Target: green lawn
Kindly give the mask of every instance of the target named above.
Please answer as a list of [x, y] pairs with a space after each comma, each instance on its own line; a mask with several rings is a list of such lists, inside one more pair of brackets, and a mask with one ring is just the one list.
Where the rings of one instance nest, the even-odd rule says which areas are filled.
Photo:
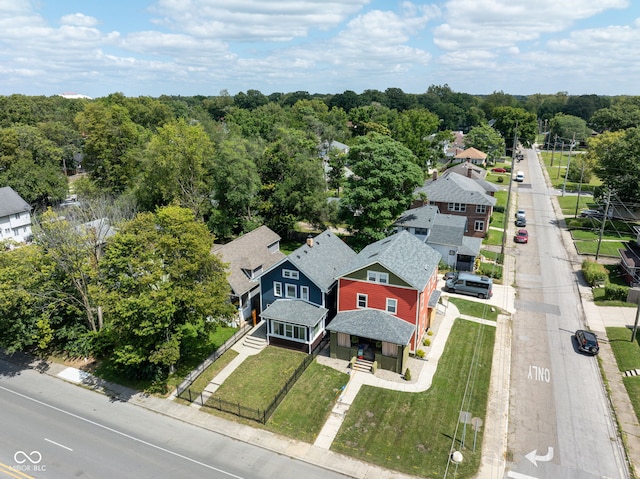
[[[235, 350], [229, 349], [199, 375], [197, 379], [190, 386], [191, 393], [194, 397], [202, 393], [211, 380], [229, 364], [238, 354]], [[189, 401], [179, 398], [175, 400], [184, 404], [189, 404]]]
[[[640, 334], [636, 334], [636, 340], [631, 343], [631, 330], [627, 328], [606, 328], [606, 332], [620, 371], [622, 372], [633, 369], [640, 369]], [[637, 417], [640, 421], [640, 377], [624, 377], [623, 382], [627, 390]]]
[[257, 409], [266, 409], [296, 369], [302, 362], [307, 355], [303, 353], [273, 346], [268, 346], [258, 354], [250, 356], [229, 376], [213, 395], [211, 399], [219, 399]]
[[589, 195], [581, 195], [578, 199], [578, 195], [568, 195], [566, 196], [557, 196], [558, 201], [564, 215], [567, 216], [574, 216], [576, 212], [576, 204], [578, 204], [578, 208], [577, 213], [579, 217], [581, 210], [586, 209], [592, 209], [597, 206], [593, 203], [593, 197]]
[[497, 200], [496, 206], [506, 207], [508, 192], [506, 191], [497, 191], [494, 196]]
[[494, 210], [491, 216], [490, 221], [490, 225], [494, 227], [503, 228], [505, 227], [505, 216], [504, 212], [499, 212]]
[[488, 232], [483, 242], [483, 243], [487, 245], [500, 246], [502, 243], [503, 231], [495, 230], [490, 228]]
[[[467, 424], [464, 449], [461, 444], [463, 424], [458, 421], [460, 410], [467, 411], [474, 417], [485, 419], [495, 328], [458, 319], [453, 327], [429, 390], [421, 393], [406, 393], [367, 386], [363, 386], [347, 414], [345, 421], [333, 443], [332, 450], [392, 469], [419, 476], [432, 478], [443, 477], [452, 447], [463, 452], [464, 460], [457, 468], [456, 477], [460, 479], [470, 478], [476, 474], [480, 463], [483, 428], [478, 432], [476, 447], [473, 452], [474, 433], [471, 426]], [[468, 377], [473, 378], [471, 391], [464, 395]]]
[[[599, 255], [604, 256], [615, 257], [619, 257], [618, 249], [624, 248], [625, 242], [613, 241], [603, 241], [600, 246]], [[595, 255], [598, 247], [598, 242], [593, 240], [589, 241], [575, 241], [574, 243], [579, 254], [586, 255]]]
[[329, 415], [343, 386], [347, 384], [349, 376], [335, 369], [321, 365], [314, 361], [299, 379], [283, 401], [278, 407], [267, 423], [266, 429], [306, 442], [313, 443]]
[[498, 315], [501, 311], [494, 307], [494, 312], [491, 311], [491, 305], [485, 302], [473, 301], [455, 297], [449, 297], [449, 301], [455, 305], [458, 309], [460, 314], [496, 321]]

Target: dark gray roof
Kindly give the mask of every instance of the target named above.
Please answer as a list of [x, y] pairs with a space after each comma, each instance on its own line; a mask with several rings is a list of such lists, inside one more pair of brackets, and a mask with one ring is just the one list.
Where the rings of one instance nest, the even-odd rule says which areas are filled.
[[458, 251], [458, 254], [466, 255], [471, 256], [479, 256], [482, 244], [482, 238], [473, 237], [469, 237], [465, 236], [462, 244]]
[[449, 245], [454, 246], [462, 246], [464, 235], [468, 219], [464, 216], [454, 215], [450, 215], [438, 215], [435, 221], [427, 242], [427, 244]]
[[[487, 174], [487, 170], [479, 166], [473, 164], [467, 161], [467, 162], [460, 163], [453, 166], [444, 171], [441, 176], [445, 177], [449, 174], [456, 173], [469, 178], [476, 180], [480, 180], [485, 178]], [[471, 173], [468, 173], [470, 169]]]
[[403, 213], [394, 224], [396, 226], [423, 228], [430, 229], [433, 225], [436, 217], [439, 211], [437, 206], [431, 205], [427, 205], [408, 210]]
[[425, 193], [429, 202], [447, 202], [479, 205], [494, 206], [497, 202], [496, 198], [487, 194], [485, 189], [473, 179], [454, 173], [450, 173], [444, 177], [434, 180], [427, 180], [422, 187], [418, 188], [414, 194]]
[[373, 309], [362, 309], [358, 310], [339, 312], [327, 327], [327, 330], [354, 335], [378, 341], [383, 341], [395, 344], [404, 345], [408, 344], [415, 330], [415, 326], [384, 311]]
[[437, 289], [434, 289], [431, 294], [428, 301], [428, 308], [435, 308], [441, 296], [441, 291]]
[[269, 251], [268, 247], [280, 240], [280, 236], [266, 226], [262, 226], [224, 245], [214, 245], [212, 252], [218, 255], [223, 262], [229, 264], [229, 272], [228, 281], [234, 293], [240, 296], [258, 286], [260, 281], [248, 277], [242, 269], [253, 271], [262, 265], [263, 272], [286, 257], [279, 249], [275, 251]]
[[328, 311], [327, 309], [307, 302], [303, 300], [291, 299], [278, 299], [264, 310], [261, 314], [261, 318], [272, 319], [288, 323], [310, 327], [315, 327], [326, 315]]
[[345, 269], [345, 274], [360, 270], [374, 263], [378, 263], [389, 271], [405, 281], [417, 290], [422, 291], [435, 271], [441, 258], [441, 254], [405, 230], [365, 247]]
[[341, 273], [345, 265], [349, 263], [356, 257], [356, 253], [341, 239], [327, 229], [302, 246], [291, 253], [287, 258], [292, 264], [308, 278], [312, 281], [324, 292], [328, 291], [337, 278]]
[[20, 197], [18, 193], [9, 186], [0, 188], [0, 217], [4, 217], [19, 213], [27, 212], [32, 209], [30, 205]]

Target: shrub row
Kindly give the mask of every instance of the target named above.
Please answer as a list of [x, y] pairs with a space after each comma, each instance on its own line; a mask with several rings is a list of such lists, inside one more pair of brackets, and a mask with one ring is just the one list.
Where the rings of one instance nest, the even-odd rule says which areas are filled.
[[605, 267], [593, 260], [589, 259], [585, 259], [582, 264], [582, 271], [586, 281], [593, 287], [599, 284], [605, 283], [608, 277], [608, 273]]

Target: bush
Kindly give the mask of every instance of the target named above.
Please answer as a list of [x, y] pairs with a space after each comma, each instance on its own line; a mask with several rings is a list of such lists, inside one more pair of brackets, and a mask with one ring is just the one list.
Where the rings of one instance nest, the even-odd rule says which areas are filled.
[[409, 368], [407, 368], [404, 374], [404, 378], [406, 381], [410, 381], [411, 379], [411, 373]]
[[490, 263], [481, 263], [479, 268], [477, 274], [500, 280], [502, 277], [502, 268]]
[[605, 288], [605, 292], [604, 297], [605, 300], [614, 301], [621, 301], [626, 302], [629, 288], [624, 286], [616, 285], [612, 284], [608, 284]]
[[425, 356], [425, 351], [421, 349], [418, 349], [416, 352], [416, 357], [423, 359]]
[[504, 177], [501, 176], [497, 178], [497, 182], [501, 183], [504, 182]]
[[432, 332], [434, 331], [430, 329], [427, 331], [427, 335], [431, 336], [435, 333]]
[[602, 283], [606, 282], [608, 278], [608, 272], [604, 266], [590, 259], [585, 259], [582, 264], [582, 271], [585, 279], [592, 287]]
[[431, 339], [429, 338], [425, 338], [423, 341], [423, 345], [429, 347], [431, 343]]
[[505, 206], [501, 205], [496, 205], [493, 207], [493, 211], [496, 212], [504, 213], [505, 211]]

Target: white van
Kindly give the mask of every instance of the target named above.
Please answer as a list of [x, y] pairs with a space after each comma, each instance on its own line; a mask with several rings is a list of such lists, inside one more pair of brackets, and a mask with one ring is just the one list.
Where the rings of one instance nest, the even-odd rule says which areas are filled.
[[523, 172], [521, 171], [517, 171], [515, 179], [516, 182], [523, 182], [525, 177]]

